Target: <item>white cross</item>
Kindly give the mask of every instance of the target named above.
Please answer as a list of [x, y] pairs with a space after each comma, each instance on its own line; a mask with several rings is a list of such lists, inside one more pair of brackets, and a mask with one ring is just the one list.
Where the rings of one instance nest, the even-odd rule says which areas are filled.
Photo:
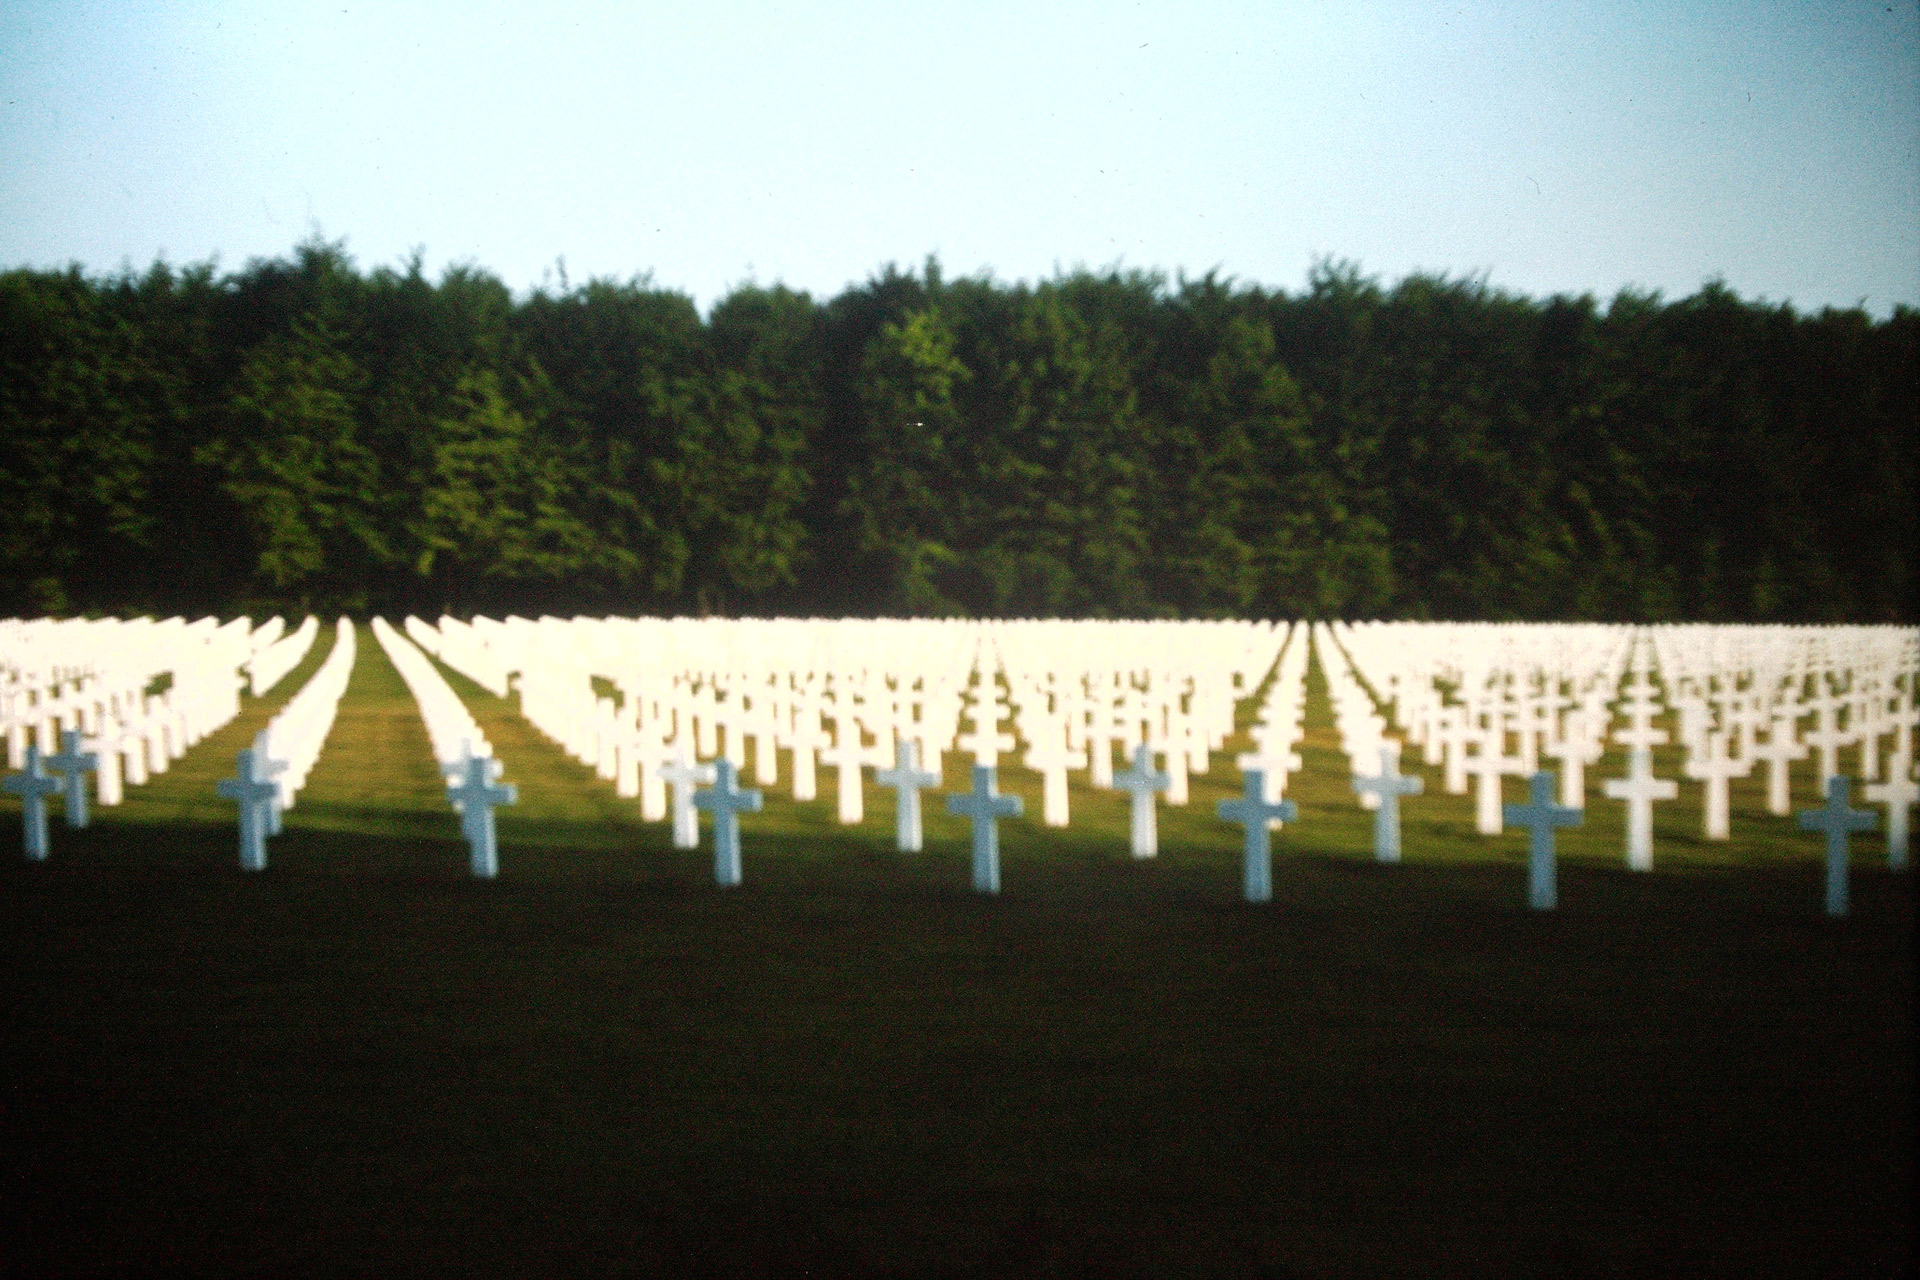
[[1580, 826], [1583, 820], [1582, 811], [1569, 807], [1557, 806], [1552, 802], [1555, 780], [1552, 771], [1538, 771], [1530, 777], [1530, 803], [1526, 805], [1506, 805], [1503, 810], [1504, 822], [1529, 828], [1529, 902], [1531, 909], [1552, 910], [1557, 906], [1557, 895], [1554, 829], [1561, 827]]
[[1024, 756], [1024, 765], [1042, 775], [1043, 824], [1052, 827], [1066, 827], [1069, 821], [1068, 769], [1082, 767], [1085, 752], [1066, 746], [1066, 724], [1062, 719], [1049, 715], [1035, 716], [1029, 731], [1032, 739]]
[[1246, 901], [1263, 903], [1271, 900], [1271, 855], [1269, 823], [1273, 821], [1290, 822], [1296, 820], [1297, 808], [1293, 801], [1268, 802], [1264, 798], [1264, 780], [1259, 770], [1244, 770], [1243, 775], [1243, 794], [1238, 799], [1218, 801], [1216, 812], [1222, 820], [1241, 823], [1244, 828], [1243, 884]]
[[802, 690], [791, 704], [792, 718], [790, 742], [792, 754], [792, 773], [791, 794], [794, 801], [807, 802], [817, 798], [816, 752], [821, 740], [821, 714], [814, 692]]
[[1168, 730], [1164, 733], [1155, 732], [1148, 735], [1147, 743], [1160, 753], [1167, 766], [1170, 780], [1167, 789], [1168, 804], [1185, 805], [1189, 800], [1188, 779], [1188, 754], [1185, 744], [1187, 727], [1183, 722], [1186, 718], [1175, 709], [1170, 709]]
[[1442, 707], [1436, 718], [1436, 733], [1443, 749], [1443, 786], [1448, 795], [1464, 795], [1468, 789], [1466, 766], [1466, 745], [1472, 730], [1472, 710], [1463, 704], [1450, 704]]
[[1380, 770], [1377, 776], [1353, 778], [1351, 784], [1356, 794], [1376, 796], [1378, 806], [1374, 812], [1374, 848], [1377, 861], [1396, 864], [1401, 857], [1399, 798], [1406, 795], [1421, 794], [1424, 784], [1422, 778], [1400, 774], [1398, 768], [1403, 746], [1398, 740], [1387, 739], [1379, 745]]
[[1635, 751], [1666, 744], [1668, 740], [1667, 731], [1651, 728], [1651, 718], [1658, 712], [1654, 704], [1636, 702], [1629, 705], [1627, 712], [1630, 721], [1629, 728], [1615, 731], [1612, 737], [1615, 742]]
[[1887, 835], [1889, 870], [1903, 870], [1907, 866], [1909, 847], [1909, 810], [1920, 798], [1920, 787], [1910, 775], [1912, 759], [1911, 726], [1897, 726], [1896, 749], [1888, 760], [1887, 780], [1864, 787], [1865, 799], [1888, 808]]
[[24, 749], [25, 760], [23, 770], [0, 780], [0, 788], [19, 796], [23, 804], [24, 850], [28, 858], [38, 861], [48, 858], [48, 834], [46, 816], [46, 797], [61, 791], [62, 784], [45, 773], [37, 744], [28, 743]]
[[1786, 816], [1790, 811], [1790, 763], [1808, 758], [1809, 752], [1807, 745], [1797, 740], [1795, 732], [1796, 716], [1777, 714], [1772, 717], [1767, 742], [1751, 744], [1750, 755], [1768, 763], [1768, 811], [1777, 816]]
[[1017, 743], [1013, 734], [997, 730], [1003, 704], [989, 676], [976, 693], [976, 701], [970, 709], [971, 730], [958, 741], [957, 746], [974, 754], [976, 766], [995, 767], [1000, 753], [1010, 752]]
[[272, 823], [272, 808], [279, 794], [278, 784], [262, 768], [265, 761], [257, 758], [254, 749], [244, 749], [236, 754], [236, 777], [218, 781], [216, 788], [218, 795], [238, 803], [239, 853], [242, 870], [263, 871], [266, 865], [265, 838]]
[[1130, 821], [1131, 853], [1138, 858], [1157, 856], [1157, 842], [1155, 792], [1169, 788], [1171, 780], [1168, 772], [1151, 770], [1151, 750], [1145, 743], [1136, 746], [1131, 769], [1113, 776], [1114, 787], [1130, 792]]
[[687, 762], [683, 751], [676, 751], [673, 760], [658, 770], [659, 776], [671, 787], [672, 843], [674, 848], [689, 849], [698, 848], [698, 822], [693, 793], [696, 784], [712, 783], [717, 775], [713, 764]]
[[1498, 835], [1502, 832], [1501, 811], [1501, 779], [1508, 774], [1518, 774], [1522, 762], [1519, 756], [1504, 755], [1505, 729], [1495, 722], [1482, 729], [1477, 737], [1479, 751], [1467, 761], [1465, 768], [1475, 777], [1476, 831], [1483, 835]]
[[1704, 753], [1685, 761], [1683, 772], [1688, 778], [1704, 782], [1703, 835], [1708, 840], [1726, 840], [1730, 838], [1729, 781], [1733, 778], [1744, 778], [1750, 771], [1750, 761], [1736, 761], [1728, 753], [1728, 734], [1718, 730], [1707, 730], [1704, 735]]
[[1023, 814], [1023, 802], [1019, 796], [996, 794], [994, 766], [975, 764], [972, 771], [973, 786], [971, 792], [946, 795], [947, 812], [970, 817], [972, 826], [973, 886], [977, 892], [998, 893], [1000, 885], [997, 822], [1000, 817], [1017, 817]]
[[1850, 780], [1842, 775], [1827, 779], [1827, 804], [1821, 808], [1800, 811], [1798, 818], [1801, 829], [1825, 831], [1826, 837], [1826, 913], [1836, 918], [1848, 913], [1848, 846], [1851, 833], [1873, 831], [1877, 826], [1877, 816], [1866, 810], [1856, 810], [1849, 807]]
[[1652, 772], [1652, 754], [1650, 748], [1636, 748], [1631, 752], [1628, 777], [1621, 779], [1610, 779], [1603, 783], [1603, 791], [1609, 798], [1626, 801], [1628, 808], [1626, 839], [1627, 862], [1630, 869], [1644, 871], [1652, 868], [1652, 803], [1677, 797], [1678, 783], [1672, 780], [1655, 778]]
[[1862, 791], [1867, 801], [1888, 807], [1887, 833], [1888, 865], [1890, 870], [1903, 870], [1908, 863], [1910, 821], [1908, 812], [1920, 798], [1920, 788], [1912, 777], [1890, 771], [1889, 779], [1866, 786]]
[[98, 771], [99, 758], [97, 754], [81, 750], [81, 733], [71, 729], [61, 732], [62, 752], [44, 758], [44, 765], [62, 774], [66, 823], [71, 828], [83, 828], [88, 825], [86, 773]]
[[1827, 781], [1838, 774], [1837, 759], [1839, 749], [1854, 740], [1852, 734], [1839, 728], [1837, 717], [1839, 701], [1830, 694], [1815, 700], [1816, 727], [1805, 735], [1804, 741], [1818, 752], [1818, 771], [1824, 787]]
[[1587, 707], [1577, 704], [1566, 710], [1561, 722], [1561, 736], [1544, 747], [1544, 753], [1562, 764], [1560, 804], [1578, 810], [1584, 810], [1584, 766], [1597, 762], [1602, 754], [1601, 739], [1606, 731], [1603, 723], [1597, 726]]
[[722, 886], [737, 886], [743, 878], [738, 814], [742, 812], [759, 812], [762, 807], [762, 793], [756, 789], [742, 789], [737, 786], [735, 768], [731, 761], [721, 757], [711, 765], [714, 783], [711, 789], [698, 791], [693, 798], [693, 805], [712, 814], [714, 829], [716, 882]]
[[253, 739], [254, 765], [257, 776], [273, 781], [276, 789], [267, 807], [264, 832], [265, 836], [276, 836], [282, 833], [284, 811], [288, 797], [285, 783], [280, 780], [289, 770], [289, 762], [271, 757], [268, 730], [263, 728]]
[[864, 815], [862, 767], [867, 757], [861, 738], [861, 731], [850, 710], [843, 707], [836, 714], [833, 745], [821, 753], [822, 760], [837, 770], [837, 820], [844, 825], [853, 825], [862, 822]]
[[896, 767], [875, 772], [877, 784], [896, 789], [896, 836], [898, 849], [903, 852], [920, 852], [923, 846], [922, 813], [919, 791], [938, 785], [938, 775], [917, 768], [918, 744], [912, 739], [903, 737], [896, 740]]

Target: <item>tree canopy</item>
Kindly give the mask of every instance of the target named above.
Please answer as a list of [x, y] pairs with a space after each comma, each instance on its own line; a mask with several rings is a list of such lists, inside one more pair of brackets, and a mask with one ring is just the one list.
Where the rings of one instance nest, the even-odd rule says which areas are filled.
[[1873, 621], [1914, 619], [1915, 429], [1920, 420], [1920, 313], [1819, 312], [1742, 300], [1717, 282], [1684, 299], [1513, 296], [1476, 280], [1413, 275], [1388, 288], [1347, 262], [1321, 262], [1299, 292], [1109, 269], [1021, 285], [892, 267], [824, 302], [782, 287], [741, 286], [701, 317], [689, 297], [641, 278], [538, 290], [519, 300], [489, 272], [461, 266], [428, 281], [419, 260], [362, 272], [339, 244], [316, 239], [222, 277], [211, 264], [92, 278], [81, 269], [0, 272], [0, 613], [244, 611], [658, 612]]

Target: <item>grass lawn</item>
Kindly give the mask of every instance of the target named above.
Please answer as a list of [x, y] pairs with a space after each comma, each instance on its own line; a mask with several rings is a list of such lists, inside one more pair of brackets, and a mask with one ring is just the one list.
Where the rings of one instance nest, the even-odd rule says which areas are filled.
[[[715, 889], [709, 848], [686, 852], [497, 700], [454, 675], [523, 798], [500, 814], [500, 879], [474, 882], [411, 698], [367, 630], [331, 739], [259, 876], [238, 872], [233, 810], [213, 795], [238, 750], [325, 656], [331, 628], [288, 681], [82, 833], [53, 818], [51, 861], [0, 860], [0, 1274], [579, 1274], [1152, 1276], [1901, 1275], [1913, 1241], [1914, 966], [1912, 877], [1887, 873], [1880, 837], [1857, 838], [1851, 917], [1824, 918], [1819, 839], [1764, 813], [1763, 778], [1735, 784], [1733, 841], [1700, 841], [1697, 783], [1658, 810], [1654, 873], [1623, 870], [1620, 805], [1598, 795], [1616, 757], [1591, 770], [1588, 826], [1561, 834], [1560, 911], [1525, 910], [1525, 833], [1475, 837], [1470, 798], [1441, 795], [1438, 769], [1405, 808], [1405, 864], [1370, 861], [1370, 818], [1351, 797], [1318, 670], [1309, 675], [1307, 770], [1288, 787], [1302, 818], [1275, 836], [1274, 903], [1241, 903], [1238, 830], [1211, 817], [1237, 783], [1230, 742], [1183, 809], [1161, 809], [1159, 859], [1128, 857], [1126, 796], [1074, 788], [1072, 828], [1041, 828], [1038, 775], [1003, 769], [1031, 818], [1002, 825], [1003, 893], [990, 900], [970, 892], [966, 827], [929, 795], [925, 854], [892, 851], [892, 794], [868, 783], [866, 824], [837, 825], [829, 769], [813, 804], [791, 803], [783, 779], [742, 823], [746, 884]], [[0, 839], [18, 840], [18, 801], [4, 798]], [[963, 787], [963, 758], [948, 756], [946, 790]], [[1803, 763], [1795, 807], [1817, 803]]]

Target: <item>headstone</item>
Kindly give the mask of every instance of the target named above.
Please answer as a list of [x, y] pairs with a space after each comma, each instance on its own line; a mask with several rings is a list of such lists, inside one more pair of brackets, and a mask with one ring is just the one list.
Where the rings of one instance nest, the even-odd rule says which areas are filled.
[[1217, 814], [1222, 820], [1241, 823], [1244, 828], [1243, 882], [1245, 898], [1248, 902], [1263, 903], [1271, 901], [1271, 856], [1269, 823], [1273, 821], [1290, 822], [1296, 820], [1297, 808], [1293, 801], [1268, 802], [1264, 797], [1264, 780], [1259, 770], [1245, 770], [1243, 774], [1243, 794], [1239, 799], [1218, 801]]
[[716, 883], [722, 886], [736, 886], [742, 881], [742, 867], [738, 814], [742, 812], [758, 812], [762, 809], [763, 795], [758, 789], [742, 789], [737, 786], [735, 766], [730, 760], [722, 758], [712, 762], [713, 787], [694, 794], [693, 805], [712, 814], [714, 829]]
[[1443, 787], [1448, 795], [1463, 795], [1468, 791], [1467, 761], [1466, 747], [1473, 732], [1470, 709], [1462, 703], [1443, 706], [1436, 717], [1436, 734], [1443, 751]]
[[939, 785], [936, 774], [917, 768], [918, 744], [914, 739], [903, 737], [896, 740], [896, 763], [895, 768], [877, 771], [876, 782], [896, 790], [896, 830], [897, 848], [903, 852], [920, 852], [923, 846], [922, 811], [919, 791]]
[[1677, 797], [1678, 783], [1670, 779], [1657, 779], [1652, 772], [1652, 753], [1650, 747], [1635, 747], [1630, 754], [1629, 774], [1624, 779], [1609, 779], [1603, 783], [1603, 791], [1610, 798], [1625, 801], [1628, 807], [1628, 821], [1626, 831], [1626, 855], [1629, 868], [1638, 871], [1650, 870], [1652, 866], [1652, 803]]
[[1909, 811], [1920, 798], [1920, 787], [1909, 774], [1910, 764], [1906, 754], [1898, 751], [1889, 759], [1887, 780], [1866, 786], [1862, 791], [1867, 801], [1887, 807], [1887, 842], [1888, 866], [1890, 870], [1904, 870], [1908, 865], [1910, 820]]
[[1015, 735], [998, 729], [999, 721], [1006, 718], [1006, 701], [1004, 692], [997, 689], [991, 676], [987, 674], [975, 694], [975, 700], [969, 710], [972, 729], [958, 740], [957, 747], [974, 755], [976, 766], [996, 767], [999, 754], [1012, 751], [1016, 744]]
[[1538, 771], [1530, 777], [1530, 801], [1528, 805], [1505, 805], [1503, 814], [1506, 824], [1529, 827], [1529, 906], [1537, 910], [1553, 910], [1557, 905], [1555, 828], [1580, 826], [1584, 817], [1580, 810], [1554, 804], [1555, 777], [1551, 771]]
[[272, 757], [269, 747], [269, 729], [264, 729], [257, 733], [253, 742], [253, 756], [256, 775], [275, 782], [276, 790], [267, 808], [265, 816], [265, 836], [275, 836], [281, 834], [287, 796], [285, 786], [279, 781], [289, 768], [288, 762]]
[[1584, 704], [1577, 703], [1565, 710], [1560, 723], [1560, 736], [1544, 747], [1544, 753], [1561, 763], [1561, 805], [1584, 811], [1585, 785], [1584, 772], [1587, 765], [1597, 763], [1602, 754], [1605, 710], [1592, 710]]
[[1839, 726], [1838, 713], [1845, 701], [1830, 690], [1822, 688], [1812, 701], [1812, 707], [1816, 720], [1815, 726], [1805, 735], [1804, 740], [1816, 753], [1818, 773], [1823, 789], [1831, 778], [1838, 776], [1838, 753], [1841, 748], [1851, 743], [1853, 735]]
[[1023, 802], [1019, 796], [998, 794], [995, 789], [996, 771], [993, 766], [976, 764], [972, 770], [973, 786], [971, 792], [946, 795], [947, 812], [970, 817], [972, 826], [973, 886], [977, 892], [998, 893], [1000, 885], [997, 821], [1003, 817], [1019, 817], [1023, 812]]
[[278, 784], [263, 769], [264, 760], [257, 760], [255, 749], [242, 749], [236, 756], [236, 777], [218, 781], [217, 794], [238, 804], [239, 848], [240, 863], [243, 870], [260, 871], [266, 867], [265, 839], [271, 823], [272, 808], [279, 794]]
[[88, 740], [87, 746], [97, 753], [99, 760], [97, 779], [97, 800], [104, 808], [122, 803], [124, 778], [121, 767], [122, 757], [116, 745], [121, 730], [116, 720], [108, 716], [103, 720], [100, 732]]
[[1834, 918], [1848, 914], [1848, 846], [1851, 833], [1874, 831], [1877, 826], [1877, 816], [1866, 810], [1856, 810], [1849, 807], [1850, 778], [1842, 776], [1828, 778], [1826, 786], [1827, 802], [1822, 808], [1800, 811], [1798, 818], [1801, 829], [1825, 831], [1826, 837], [1826, 913]]
[[1042, 776], [1042, 822], [1048, 827], [1066, 827], [1069, 822], [1069, 800], [1068, 769], [1082, 766], [1084, 750], [1071, 749], [1066, 744], [1066, 722], [1060, 717], [1042, 715], [1032, 717], [1029, 731], [1029, 745], [1022, 762]]
[[674, 848], [689, 849], [698, 847], [698, 820], [694, 802], [695, 785], [713, 782], [717, 776], [714, 764], [688, 763], [683, 752], [676, 752], [674, 759], [657, 770], [661, 778], [671, 789], [672, 843]]
[[62, 789], [64, 793], [66, 823], [71, 828], [85, 828], [88, 824], [86, 773], [98, 771], [99, 755], [81, 750], [81, 732], [76, 729], [66, 729], [61, 733], [62, 747], [60, 753], [44, 758], [44, 765], [63, 775]]
[[817, 795], [816, 752], [822, 740], [822, 728], [819, 706], [812, 691], [802, 691], [794, 701], [791, 733], [792, 771], [791, 795], [796, 802], [811, 802]]
[[1380, 771], [1378, 775], [1354, 777], [1350, 783], [1357, 794], [1376, 796], [1377, 806], [1374, 811], [1374, 849], [1377, 861], [1396, 864], [1401, 858], [1399, 800], [1401, 796], [1420, 794], [1423, 789], [1423, 778], [1399, 774], [1398, 765], [1403, 746], [1398, 740], [1386, 739], [1379, 746]]
[[1750, 754], [1768, 764], [1768, 811], [1776, 816], [1786, 816], [1790, 811], [1790, 763], [1807, 758], [1810, 752], [1807, 745], [1797, 739], [1795, 731], [1796, 717], [1785, 714], [1776, 714], [1772, 717], [1766, 743], [1753, 743]]
[[24, 747], [24, 764], [22, 770], [0, 781], [0, 787], [20, 797], [23, 807], [24, 851], [27, 858], [38, 861], [47, 859], [49, 850], [46, 811], [46, 797], [60, 791], [63, 784], [45, 773], [37, 744], [27, 743]]
[[517, 803], [517, 787], [497, 782], [504, 768], [499, 761], [488, 757], [469, 757], [466, 762], [464, 775], [458, 784], [449, 786], [448, 797], [461, 816], [463, 834], [470, 844], [470, 869], [476, 877], [493, 878], [497, 875], [497, 842], [493, 810], [496, 805]]
[[1747, 776], [1747, 762], [1732, 760], [1728, 750], [1728, 734], [1720, 730], [1705, 730], [1702, 753], [1686, 761], [1682, 769], [1687, 778], [1704, 782], [1703, 835], [1708, 840], [1726, 840], [1730, 838], [1729, 779]]
[[1504, 776], [1518, 773], [1522, 762], [1520, 755], [1505, 755], [1506, 731], [1499, 717], [1495, 716], [1477, 734], [1478, 752], [1467, 761], [1465, 768], [1475, 779], [1475, 809], [1476, 831], [1482, 835], [1498, 835], [1502, 832], [1501, 781]]
[[1114, 787], [1130, 792], [1130, 842], [1132, 855], [1138, 859], [1157, 855], [1157, 841], [1155, 793], [1169, 788], [1171, 780], [1168, 772], [1152, 770], [1152, 749], [1143, 743], [1136, 746], [1132, 768], [1113, 777]]
[[857, 825], [864, 819], [863, 786], [863, 765], [867, 757], [862, 741], [861, 731], [851, 712], [843, 708], [836, 715], [833, 745], [821, 753], [824, 761], [836, 769], [837, 785], [837, 821], [844, 825]]

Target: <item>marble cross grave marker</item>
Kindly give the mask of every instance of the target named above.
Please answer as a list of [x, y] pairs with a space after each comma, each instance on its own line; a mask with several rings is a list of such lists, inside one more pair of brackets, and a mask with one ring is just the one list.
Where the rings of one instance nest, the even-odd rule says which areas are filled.
[[81, 750], [81, 732], [70, 728], [61, 733], [62, 749], [59, 753], [43, 758], [45, 766], [63, 775], [62, 788], [64, 792], [66, 823], [71, 828], [85, 828], [88, 824], [86, 773], [99, 771], [99, 755]]
[[1112, 780], [1115, 787], [1130, 792], [1130, 824], [1131, 852], [1135, 858], [1154, 857], [1157, 853], [1157, 839], [1155, 793], [1169, 788], [1172, 779], [1166, 771], [1155, 771], [1151, 769], [1152, 750], [1146, 743], [1136, 745], [1131, 769], [1115, 775]]
[[279, 794], [279, 787], [265, 768], [267, 761], [253, 749], [242, 749], [236, 756], [236, 777], [217, 782], [216, 790], [221, 797], [235, 801], [238, 806], [239, 848], [240, 863], [243, 870], [256, 871], [264, 870], [266, 865], [265, 839], [272, 822], [272, 810]]
[[1609, 779], [1603, 783], [1603, 791], [1610, 798], [1624, 801], [1628, 807], [1628, 822], [1626, 832], [1626, 855], [1629, 868], [1638, 871], [1652, 870], [1652, 806], [1654, 802], [1675, 799], [1679, 786], [1674, 780], [1656, 778], [1652, 771], [1652, 752], [1650, 747], [1636, 747], [1631, 751], [1628, 776], [1621, 779]]
[[1920, 798], [1920, 787], [1912, 776], [1913, 756], [1913, 725], [1911, 721], [1896, 728], [1895, 747], [1886, 763], [1886, 778], [1863, 789], [1867, 801], [1887, 807], [1887, 856], [1889, 870], [1904, 870], [1908, 865], [1910, 820], [1909, 811]]
[[973, 886], [977, 892], [998, 893], [1000, 885], [1000, 874], [997, 829], [998, 818], [1022, 816], [1024, 803], [1019, 796], [998, 794], [995, 789], [996, 771], [995, 766], [976, 764], [972, 770], [973, 787], [970, 792], [946, 795], [945, 800], [948, 813], [970, 817], [972, 826]]
[[1218, 801], [1217, 816], [1223, 820], [1242, 824], [1244, 828], [1243, 878], [1245, 898], [1248, 902], [1263, 903], [1271, 901], [1271, 852], [1269, 826], [1271, 819], [1289, 823], [1297, 818], [1297, 806], [1291, 801], [1267, 802], [1264, 797], [1264, 778], [1261, 770], [1243, 771], [1243, 794], [1239, 799]]
[[1794, 716], [1776, 713], [1772, 718], [1766, 742], [1753, 744], [1750, 749], [1751, 757], [1766, 761], [1768, 768], [1768, 811], [1777, 816], [1786, 816], [1791, 810], [1789, 791], [1791, 762], [1807, 759], [1810, 748], [1796, 738]]
[[1833, 918], [1848, 914], [1848, 847], [1851, 833], [1874, 831], [1877, 826], [1877, 816], [1870, 811], [1851, 809], [1849, 802], [1851, 780], [1844, 776], [1833, 776], [1826, 783], [1827, 803], [1822, 808], [1799, 811], [1798, 818], [1801, 829], [1826, 833], [1826, 913]]
[[658, 775], [671, 787], [672, 844], [674, 848], [689, 849], [698, 847], [698, 818], [694, 803], [694, 788], [700, 784], [712, 783], [717, 776], [714, 764], [687, 763], [683, 752], [678, 752], [673, 760], [658, 769]]
[[716, 882], [722, 886], [736, 886], [742, 881], [742, 867], [738, 813], [743, 812], [760, 812], [763, 800], [762, 792], [757, 789], [742, 789], [737, 786], [735, 765], [723, 757], [709, 766], [713, 776], [713, 787], [699, 791], [693, 797], [694, 806], [713, 815]]
[[881, 786], [893, 788], [897, 793], [896, 814], [897, 849], [902, 852], [921, 852], [923, 844], [922, 811], [920, 790], [939, 785], [935, 774], [918, 768], [918, 743], [912, 739], [903, 737], [896, 740], [896, 767], [876, 771], [876, 780]]
[[849, 712], [842, 710], [836, 717], [832, 745], [821, 753], [824, 761], [836, 769], [837, 782], [836, 799], [837, 821], [844, 825], [856, 825], [864, 820], [863, 787], [863, 765], [867, 758], [860, 727]]
[[1505, 728], [1497, 717], [1476, 733], [1477, 752], [1466, 761], [1465, 768], [1475, 778], [1475, 813], [1476, 833], [1483, 835], [1498, 835], [1502, 833], [1501, 783], [1504, 776], [1518, 773], [1523, 762], [1522, 756], [1505, 754]]
[[497, 875], [497, 841], [493, 809], [496, 805], [517, 803], [517, 789], [514, 785], [498, 783], [504, 766], [494, 758], [469, 756], [465, 761], [464, 777], [448, 786], [448, 798], [461, 816], [463, 834], [470, 844], [470, 869], [475, 876], [492, 879]]
[[1888, 807], [1887, 836], [1888, 866], [1890, 870], [1904, 870], [1908, 863], [1910, 822], [1909, 811], [1920, 798], [1920, 786], [1909, 776], [1896, 757], [1885, 781], [1870, 784], [1862, 790], [1867, 801]]
[[1398, 768], [1403, 744], [1389, 738], [1380, 744], [1380, 770], [1378, 775], [1352, 778], [1351, 786], [1357, 794], [1377, 796], [1378, 807], [1374, 811], [1374, 849], [1377, 861], [1396, 864], [1401, 857], [1399, 798], [1406, 795], [1421, 794], [1424, 784], [1422, 778], [1400, 774]]
[[1702, 752], [1683, 763], [1683, 772], [1687, 778], [1704, 782], [1703, 833], [1705, 839], [1723, 841], [1730, 838], [1730, 811], [1729, 780], [1744, 777], [1750, 772], [1751, 759], [1734, 759], [1729, 752], [1729, 734], [1721, 730], [1709, 730], [1705, 732]]
[[1537, 910], [1553, 910], [1557, 905], [1555, 828], [1581, 826], [1583, 819], [1582, 810], [1554, 804], [1555, 774], [1550, 771], [1537, 771], [1530, 777], [1530, 803], [1526, 805], [1504, 805], [1503, 814], [1506, 824], [1529, 827], [1529, 906]]
[[276, 791], [267, 805], [264, 835], [276, 836], [282, 833], [286, 795], [278, 779], [289, 770], [289, 762], [273, 758], [269, 750], [268, 731], [263, 728], [255, 737], [252, 745], [257, 775], [275, 783]]
[[48, 858], [48, 836], [46, 816], [46, 797], [61, 791], [62, 782], [46, 775], [38, 746], [29, 742], [25, 747], [23, 770], [0, 780], [0, 787], [20, 797], [23, 806], [24, 852], [29, 859], [40, 861]]

